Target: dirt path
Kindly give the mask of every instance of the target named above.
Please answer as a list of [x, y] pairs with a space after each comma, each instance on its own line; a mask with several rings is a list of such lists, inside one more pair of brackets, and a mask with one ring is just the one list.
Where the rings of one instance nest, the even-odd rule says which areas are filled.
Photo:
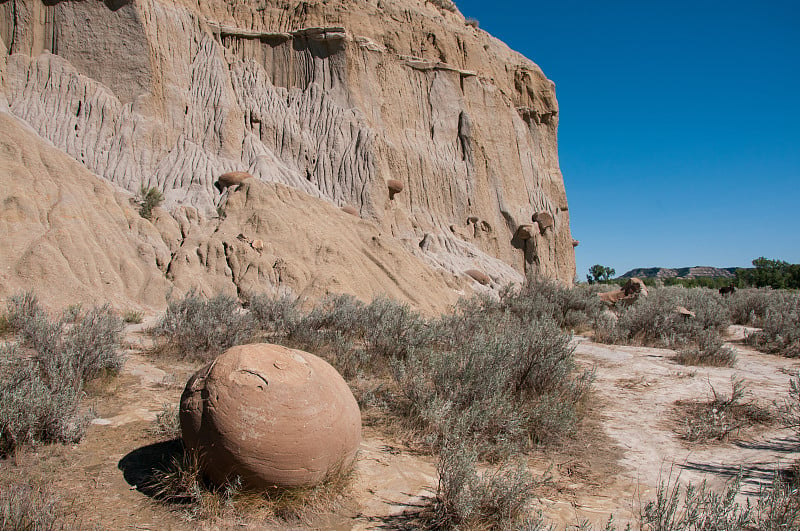
[[790, 376], [800, 370], [800, 361], [763, 354], [752, 350], [737, 342], [728, 344], [737, 351], [737, 364], [732, 368], [683, 366], [672, 361], [673, 350], [596, 344], [585, 338], [577, 338], [576, 356], [580, 363], [596, 367], [595, 395], [601, 404], [603, 429], [623, 451], [619, 464], [622, 471], [603, 496], [589, 496], [586, 501], [590, 510], [577, 510], [576, 515], [598, 522], [605, 520], [610, 512], [624, 519], [634, 512], [637, 499], [646, 500], [652, 495], [660, 480], [679, 476], [681, 481], [697, 483], [706, 480], [712, 487], [721, 488], [741, 471], [743, 484], [741, 500], [758, 492], [759, 484], [770, 480], [777, 469], [784, 468], [797, 459], [800, 445], [792, 431], [778, 427], [767, 427], [759, 432], [734, 435], [729, 441], [700, 444], [686, 443], [676, 432], [682, 423], [675, 413], [675, 402], [681, 400], [711, 400], [713, 387], [718, 393], [730, 395], [732, 377], [742, 379], [749, 390], [748, 399], [767, 407], [787, 399]]

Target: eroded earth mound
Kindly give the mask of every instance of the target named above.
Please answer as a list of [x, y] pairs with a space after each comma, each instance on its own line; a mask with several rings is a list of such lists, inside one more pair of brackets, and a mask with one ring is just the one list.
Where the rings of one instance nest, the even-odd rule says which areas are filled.
[[[84, 2], [12, 0], [0, 3], [0, 39], [6, 52], [0, 59], [0, 113], [11, 115], [28, 127], [26, 133], [77, 161], [56, 172], [35, 165], [22, 167], [57, 180], [91, 173], [99, 177], [77, 196], [92, 204], [98, 182], [107, 181], [120, 208], [137, 211], [124, 202], [142, 189], [157, 188], [166, 196], [162, 209], [155, 209], [155, 222], [127, 220], [128, 230], [145, 235], [147, 249], [118, 236], [108, 244], [122, 256], [133, 252], [177, 287], [242, 293], [251, 289], [254, 276], [260, 278], [259, 291], [293, 290], [350, 291], [364, 273], [349, 262], [335, 275], [271, 274], [261, 255], [243, 252], [208, 236], [234, 219], [250, 221], [244, 213], [232, 217], [238, 187], [214, 186], [222, 175], [243, 171], [281, 191], [284, 203], [325, 216], [344, 207], [359, 214], [335, 223], [345, 239], [362, 238], [366, 226], [393, 254], [371, 253], [375, 280], [357, 296], [406, 291], [397, 269], [407, 270], [406, 277], [440, 277], [433, 290], [412, 290], [425, 295], [427, 308], [442, 308], [468, 289], [489, 289], [467, 279], [464, 270], [484, 271], [497, 287], [537, 272], [570, 283], [575, 271], [567, 202], [557, 156], [558, 109], [553, 85], [536, 65], [466, 21], [451, 2], [349, 0], [276, 2], [148, 0], [121, 2]], [[305, 237], [285, 248], [270, 240], [271, 226], [261, 224], [259, 237], [271, 256], [291, 264], [315, 256], [320, 246], [352, 252], [329, 238], [324, 245]], [[2, 296], [18, 285], [34, 288], [48, 277], [37, 272], [43, 260], [55, 271], [72, 251], [67, 240], [43, 252], [24, 276], [12, 269], [0, 289]], [[165, 282], [161, 279], [145, 288], [125, 287], [124, 296], [141, 304], [151, 304]], [[280, 210], [275, 213], [298, 234], [315, 235], [326, 218], [313, 225]], [[525, 240], [514, 237], [521, 225], [529, 225], [534, 214], [548, 223]], [[3, 184], [31, 179], [18, 167], [0, 175]], [[0, 203], [5, 219], [17, 219], [14, 200]], [[224, 230], [255, 239], [243, 226]], [[36, 203], [42, 192], [34, 187], [24, 193]], [[105, 254], [101, 249], [84, 249], [78, 253]], [[3, 256], [19, 253], [3, 245]], [[86, 279], [100, 273], [81, 272]]]

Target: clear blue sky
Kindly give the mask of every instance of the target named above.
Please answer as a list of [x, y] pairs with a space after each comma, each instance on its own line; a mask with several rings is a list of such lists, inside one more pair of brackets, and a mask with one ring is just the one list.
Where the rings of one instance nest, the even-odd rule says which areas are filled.
[[759, 255], [800, 264], [800, 6], [800, 2], [774, 1], [552, 1], [547, 2], [455, 0], [463, 15], [479, 20], [479, 26], [537, 63], [555, 84], [560, 108], [559, 153], [569, 201], [573, 237], [582, 242], [576, 251], [578, 277], [584, 279], [590, 265], [597, 263], [615, 268], [619, 275], [634, 267], [747, 266]]

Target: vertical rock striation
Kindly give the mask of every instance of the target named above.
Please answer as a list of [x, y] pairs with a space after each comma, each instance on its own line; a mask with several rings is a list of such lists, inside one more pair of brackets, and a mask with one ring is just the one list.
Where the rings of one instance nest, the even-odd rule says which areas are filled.
[[[0, 65], [0, 104], [92, 172], [131, 192], [154, 185], [165, 193], [165, 206], [180, 224], [188, 209], [196, 212], [196, 224], [214, 218], [229, 196], [212, 186], [219, 174], [245, 170], [261, 181], [283, 184], [340, 207], [349, 206], [430, 266], [459, 275], [470, 269], [483, 271], [499, 285], [538, 273], [570, 283], [576, 272], [566, 196], [557, 156], [558, 109], [553, 86], [537, 66], [486, 33], [467, 24], [450, 0], [411, 0], [211, 0], [57, 1], [9, 0], [0, 4], [0, 37], [8, 54]], [[514, 237], [520, 226], [531, 224], [535, 213], [550, 215], [553, 225], [548, 230], [534, 231], [525, 241]], [[388, 181], [401, 182], [404, 192], [389, 195]]]

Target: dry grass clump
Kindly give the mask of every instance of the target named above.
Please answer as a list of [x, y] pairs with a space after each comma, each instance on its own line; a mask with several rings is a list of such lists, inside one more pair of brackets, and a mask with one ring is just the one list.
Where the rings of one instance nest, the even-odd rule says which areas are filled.
[[143, 316], [142, 312], [134, 310], [128, 310], [123, 313], [122, 318], [125, 323], [132, 324], [140, 324], [143, 320]]
[[29, 531], [51, 531], [71, 529], [77, 529], [81, 526], [75, 525], [75, 519], [65, 511], [60, 504], [57, 496], [48, 488], [39, 484], [27, 483], [0, 484], [0, 530]]
[[176, 439], [181, 437], [181, 430], [178, 407], [172, 404], [163, 404], [162, 411], [158, 413], [152, 425], [149, 429], [149, 433], [159, 440], [169, 440]]
[[180, 509], [189, 520], [201, 520], [212, 523], [217, 520], [240, 525], [259, 523], [270, 528], [284, 527], [291, 522], [306, 522], [316, 514], [335, 509], [351, 487], [354, 473], [352, 468], [333, 473], [316, 487], [276, 488], [265, 491], [252, 491], [244, 488], [239, 477], [232, 478], [223, 485], [216, 485], [208, 481], [202, 472], [201, 457], [197, 452], [183, 451], [163, 467], [154, 471], [150, 482], [144, 488], [155, 500]]
[[236, 299], [224, 294], [220, 294], [210, 299], [206, 299], [191, 291], [183, 299], [170, 301], [163, 317], [151, 330], [152, 335], [166, 337], [166, 341], [157, 349], [162, 353], [198, 360], [211, 360], [230, 347], [251, 341], [256, 331], [256, 324], [253, 318], [242, 310]]
[[769, 303], [763, 316], [756, 322], [762, 329], [746, 337], [747, 343], [762, 351], [789, 357], [800, 357], [800, 295], [792, 292], [777, 291], [770, 294]]
[[756, 424], [765, 424], [774, 420], [774, 416], [769, 410], [754, 403], [742, 401], [748, 391], [742, 381], [733, 379], [731, 385], [731, 393], [729, 397], [718, 394], [712, 386], [713, 400], [706, 402], [698, 402], [678, 403], [678, 408], [683, 418], [682, 438], [691, 442], [704, 442], [714, 440], [725, 440], [731, 434], [742, 428]]
[[65, 312], [59, 320], [51, 320], [32, 293], [27, 293], [10, 298], [8, 304], [9, 321], [21, 342], [0, 345], [0, 455], [11, 454], [19, 446], [50, 442], [76, 442], [82, 438], [91, 414], [80, 406], [84, 385], [89, 380], [120, 369], [124, 360], [118, 349], [122, 324], [107, 306], [95, 308], [83, 313], [78, 309]]

